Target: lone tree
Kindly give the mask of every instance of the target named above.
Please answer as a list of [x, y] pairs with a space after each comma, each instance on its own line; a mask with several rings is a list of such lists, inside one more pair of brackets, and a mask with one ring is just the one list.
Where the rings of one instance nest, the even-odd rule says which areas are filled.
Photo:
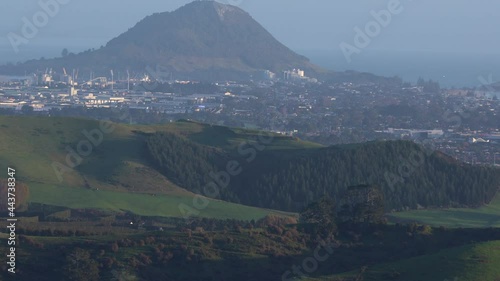
[[65, 280], [78, 281], [99, 281], [99, 267], [97, 262], [91, 258], [90, 254], [88, 251], [78, 248], [77, 248], [66, 257], [66, 263], [63, 272]]
[[363, 223], [382, 223], [384, 220], [384, 197], [382, 192], [377, 186], [363, 185], [354, 186], [348, 187], [347, 191], [344, 197], [341, 201], [341, 208], [339, 214], [340, 221], [350, 223], [358, 224]]
[[335, 202], [330, 197], [326, 196], [319, 200], [308, 205], [300, 214], [300, 223], [305, 225], [308, 229], [312, 230], [315, 234], [319, 234], [325, 238], [329, 237], [337, 232], [336, 217], [336, 211]]
[[61, 53], [62, 57], [64, 57], [68, 56], [69, 52], [67, 48], [64, 48]]

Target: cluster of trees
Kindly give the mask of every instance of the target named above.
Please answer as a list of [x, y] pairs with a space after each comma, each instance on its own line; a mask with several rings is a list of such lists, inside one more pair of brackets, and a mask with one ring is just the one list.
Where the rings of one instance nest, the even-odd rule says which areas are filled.
[[385, 204], [384, 195], [378, 187], [366, 185], [361, 185], [357, 186], [353, 186], [348, 188], [341, 202], [340, 209], [338, 213], [339, 220], [343, 223], [354, 224], [373, 223], [377, 224], [385, 222], [384, 218], [385, 212]]
[[337, 232], [337, 213], [335, 203], [330, 197], [326, 196], [317, 201], [310, 204], [301, 212], [300, 217], [300, 221], [305, 229], [312, 233], [319, 235], [323, 239], [330, 237]]
[[317, 235], [323, 239], [330, 239], [336, 234], [340, 227], [346, 229], [352, 229], [373, 224], [385, 224], [384, 198], [382, 193], [378, 187], [366, 185], [355, 186], [349, 187], [343, 197], [337, 202], [328, 196], [324, 196], [319, 200], [309, 204], [300, 214], [300, 218], [301, 226], [310, 233]]
[[[277, 150], [260, 152], [255, 159], [249, 163], [241, 159], [243, 173], [232, 178], [228, 187], [221, 190], [221, 199], [256, 206], [291, 211], [299, 211], [308, 204], [327, 194], [333, 198], [337, 198], [346, 192], [346, 187], [364, 184], [374, 184], [380, 187], [386, 202], [386, 210], [414, 209], [420, 207], [446, 207], [479, 206], [492, 200], [497, 191], [500, 174], [497, 169], [486, 167], [464, 165], [451, 159], [440, 153], [429, 153], [422, 147], [408, 141], [389, 141], [387, 142], [373, 142], [365, 144], [302, 150]], [[208, 176], [214, 172], [224, 170], [226, 159], [239, 159], [237, 153], [217, 150], [198, 144], [177, 135], [158, 133], [148, 138], [148, 147], [152, 157], [162, 172], [181, 186], [193, 192], [200, 192], [200, 188], [211, 180]]]
[[201, 192], [203, 185], [208, 182], [208, 175], [217, 169], [218, 157], [216, 150], [193, 142], [185, 138], [171, 133], [160, 132], [154, 134], [147, 138], [147, 147], [152, 159], [166, 176], [175, 183], [196, 192]]
[[100, 280], [99, 275], [99, 265], [97, 261], [91, 257], [90, 252], [84, 249], [76, 248], [70, 253], [66, 256], [65, 265], [63, 269], [65, 280], [80, 281], [95, 281]]
[[164, 132], [154, 134], [147, 139], [147, 147], [151, 156], [165, 175], [175, 183], [185, 186], [189, 186], [189, 189], [200, 192], [206, 175], [207, 175], [216, 168], [214, 161], [214, 154], [210, 149], [173, 134]]
[[[169, 178], [172, 182], [193, 192], [202, 194], [203, 187], [214, 180], [213, 174], [225, 168], [227, 154], [223, 151], [196, 143], [176, 134], [164, 132], [159, 132], [152, 135], [147, 138], [147, 147], [151, 158], [159, 170]], [[221, 187], [219, 193], [223, 200], [238, 202], [238, 199], [235, 194], [231, 192], [225, 187]]]
[[41, 228], [34, 226], [36, 227], [24, 227], [18, 228], [17, 233], [21, 235], [32, 235], [36, 236], [57, 237], [90, 236], [106, 235], [110, 233], [104, 232], [94, 232], [86, 230], [79, 230], [81, 229], [76, 230], [68, 229]]
[[296, 218], [292, 217], [287, 217], [272, 215], [268, 215], [262, 219], [256, 220], [244, 221], [240, 220], [228, 219], [225, 220], [208, 218], [194, 218], [190, 220], [186, 225], [186, 221], [180, 221], [177, 226], [176, 229], [180, 231], [184, 231], [187, 229], [193, 230], [197, 230], [201, 229], [205, 231], [224, 231], [235, 230], [243, 228], [248, 229], [261, 228], [265, 228], [271, 225], [281, 225], [296, 224], [297, 222]]
[[264, 207], [295, 211], [325, 194], [337, 199], [346, 191], [346, 187], [362, 184], [374, 184], [380, 186], [386, 200], [386, 210], [425, 207], [458, 206], [478, 206], [490, 202], [497, 191], [500, 174], [497, 169], [485, 167], [463, 165], [439, 153], [429, 153], [419, 146], [409, 141], [392, 141], [388, 142], [376, 142], [352, 146], [332, 147], [314, 150], [291, 152], [263, 152], [234, 182], [233, 187], [242, 203]]
[[[257, 228], [244, 226], [245, 222], [226, 221], [227, 230], [215, 231], [191, 230], [133, 235], [106, 236], [111, 239], [65, 239], [58, 241], [30, 236], [20, 236], [26, 258], [21, 260], [25, 266], [19, 274], [19, 280], [202, 280], [234, 280], [235, 276], [241, 280], [257, 280], [279, 280], [292, 265], [301, 263], [312, 254], [319, 244], [326, 248], [321, 252], [331, 254], [311, 277], [347, 272], [359, 269], [364, 266], [401, 260], [421, 255], [432, 254], [444, 249], [469, 244], [473, 241], [479, 242], [497, 239], [500, 233], [500, 229], [446, 229], [414, 224], [406, 225], [377, 224], [380, 207], [384, 201], [374, 186], [357, 186], [349, 189], [340, 201], [325, 197], [310, 205], [302, 213], [300, 223], [281, 221], [277, 218], [269, 217], [259, 222], [250, 223]], [[327, 228], [323, 225], [338, 226], [340, 235], [336, 235], [329, 242], [321, 232], [301, 231], [304, 224], [318, 226], [317, 230], [336, 232], [335, 228]], [[349, 216], [356, 224], [367, 227], [346, 228], [341, 214], [343, 209], [353, 210]], [[211, 220], [199, 219], [199, 225], [211, 225]], [[39, 245], [42, 240], [46, 245]]]

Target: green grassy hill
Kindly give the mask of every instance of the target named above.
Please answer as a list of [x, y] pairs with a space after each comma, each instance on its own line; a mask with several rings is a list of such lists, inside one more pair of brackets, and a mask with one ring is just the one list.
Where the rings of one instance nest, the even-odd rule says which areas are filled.
[[[361, 270], [344, 274], [304, 279], [310, 281], [321, 281], [325, 280], [334, 281], [353, 280], [376, 281], [419, 281], [423, 280], [430, 281], [497, 281], [500, 275], [500, 241], [495, 241], [491, 242], [478, 243], [441, 251], [436, 254], [417, 257], [396, 262], [368, 267], [362, 275]], [[363, 279], [352, 279], [359, 276], [363, 276]]]
[[[409, 142], [379, 142], [357, 145], [324, 148], [320, 145], [289, 137], [255, 131], [207, 125], [185, 120], [161, 125], [132, 125], [111, 123], [112, 131], [101, 132], [106, 129], [99, 121], [71, 118], [0, 116], [0, 171], [6, 171], [7, 166], [17, 168], [16, 178], [31, 187], [31, 202], [74, 208], [99, 208], [129, 211], [139, 214], [172, 217], [180, 216], [179, 206], [193, 206], [194, 190], [166, 177], [150, 157], [146, 140], [151, 134], [159, 132], [175, 133], [203, 146], [222, 151], [227, 158], [241, 160], [249, 156], [236, 155], [239, 146], [243, 143], [258, 145], [260, 139], [272, 136], [273, 141], [265, 144], [265, 151], [260, 152], [256, 160], [244, 167], [243, 175], [233, 178], [241, 200], [230, 200], [262, 208], [249, 207], [211, 199], [208, 207], [197, 214], [204, 217], [248, 219], [259, 218], [274, 212], [265, 208], [285, 209], [278, 206], [290, 206], [312, 200], [323, 193], [340, 191], [348, 184], [358, 184], [360, 180], [382, 185], [390, 202], [405, 200], [414, 205], [430, 198], [446, 201], [439, 192], [432, 173], [440, 168], [440, 182], [452, 180], [457, 170], [462, 175], [468, 173], [474, 178], [490, 174], [477, 168], [462, 167], [441, 156], [429, 156], [430, 164], [417, 167], [408, 179], [414, 183], [399, 182], [392, 191], [384, 187], [384, 171], [398, 171], [398, 155], [411, 152], [419, 147]], [[414, 220], [435, 225], [474, 227], [498, 226], [499, 200], [490, 205], [479, 209], [466, 209], [414, 211], [396, 214], [397, 219]], [[91, 151], [81, 156], [81, 163], [73, 168], [69, 168], [78, 148]], [[88, 142], [87, 132], [98, 140], [97, 146]], [[465, 184], [456, 191], [465, 194], [460, 188], [471, 188]], [[254, 197], [260, 200], [258, 204], [252, 201]], [[436, 196], [429, 196], [430, 192], [436, 192]], [[286, 198], [285, 194], [292, 194], [292, 198]]]
[[408, 222], [417, 222], [435, 226], [472, 228], [483, 227], [500, 227], [500, 196], [497, 195], [495, 199], [489, 204], [479, 208], [467, 208], [424, 210], [418, 210], [394, 213], [389, 215], [390, 219], [395, 222], [397, 221]]
[[[68, 166], [67, 158], [69, 154], [68, 147], [77, 152], [79, 142], [88, 140], [83, 131], [94, 132], [101, 129], [100, 122], [86, 119], [0, 116], [0, 171], [7, 171], [7, 167], [15, 167], [17, 180], [28, 184], [31, 190], [31, 202], [74, 208], [99, 208], [129, 211], [143, 215], [174, 217], [180, 216], [179, 205], [184, 204], [193, 207], [194, 194], [174, 184], [150, 166], [142, 134], [136, 132], [154, 132], [158, 131], [171, 132], [187, 136], [199, 142], [226, 148], [231, 147], [259, 132], [239, 131], [215, 132], [212, 126], [186, 121], [154, 126], [129, 125], [112, 123], [113, 132], [103, 134], [102, 142], [98, 146], [92, 145], [92, 152], [87, 156], [82, 156], [81, 164], [62, 173], [60, 182], [53, 164]], [[270, 210], [248, 207], [216, 200], [210, 200], [209, 206], [201, 211], [198, 216], [205, 217], [244, 219], [257, 219], [271, 213], [279, 213]], [[278, 147], [286, 147], [291, 148], [317, 145], [287, 138], [272, 143]]]
[[252, 220], [257, 220], [271, 214], [289, 216], [294, 214], [257, 208], [216, 200], [209, 199], [209, 203], [207, 207], [197, 211], [193, 206], [193, 199], [195, 195], [183, 194], [166, 194], [153, 196], [149, 194], [121, 192], [117, 191], [96, 191], [79, 188], [67, 188], [33, 183], [30, 185], [31, 199], [31, 203], [39, 203], [75, 209], [102, 209], [120, 212], [121, 211], [129, 211], [135, 214], [143, 216], [172, 217], [184, 217], [187, 212], [181, 206], [188, 206], [197, 212], [194, 216], [201, 217], [223, 219]]

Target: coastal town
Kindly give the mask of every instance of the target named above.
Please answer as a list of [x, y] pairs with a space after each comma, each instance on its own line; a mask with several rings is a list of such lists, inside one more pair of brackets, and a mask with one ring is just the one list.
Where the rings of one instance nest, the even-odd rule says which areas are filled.
[[3, 114], [10, 114], [79, 116], [97, 118], [110, 109], [129, 110], [137, 113], [138, 117], [120, 121], [134, 123], [159, 123], [182, 119], [190, 119], [211, 124], [267, 130], [327, 145], [332, 145], [379, 140], [406, 139], [427, 145], [432, 149], [441, 151], [463, 162], [481, 165], [500, 165], [499, 99], [500, 90], [493, 85], [486, 85], [475, 88], [441, 89], [436, 82], [420, 80], [415, 84], [403, 82], [396, 78], [384, 83], [366, 81], [350, 82], [321, 81], [307, 77], [303, 70], [295, 69], [278, 74], [265, 70], [253, 81], [231, 81], [205, 82], [176, 80], [158, 68], [138, 75], [124, 71], [115, 73], [111, 70], [108, 76], [93, 77], [92, 73], [78, 77], [78, 71], [74, 70], [70, 73], [64, 69], [59, 72], [48, 70], [25, 77], [5, 77], [0, 85], [0, 109]]

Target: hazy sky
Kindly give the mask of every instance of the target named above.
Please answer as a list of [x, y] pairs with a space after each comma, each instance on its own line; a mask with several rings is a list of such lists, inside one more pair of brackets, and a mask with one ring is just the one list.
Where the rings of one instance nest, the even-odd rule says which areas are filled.
[[[155, 12], [173, 11], [191, 0], [151, 0], [141, 1], [119, 0], [65, 0], [67, 4], [61, 5], [60, 10], [54, 17], [50, 17], [48, 22], [28, 44], [20, 46], [20, 52], [16, 54], [10, 45], [7, 35], [10, 31], [21, 35], [22, 17], [30, 19], [41, 9], [37, 0], [3, 0], [0, 5], [0, 61], [23, 59], [34, 57], [38, 58], [42, 52], [48, 57], [59, 54], [64, 46], [74, 52], [90, 48], [98, 48], [112, 38], [122, 33], [146, 16]], [[403, 10], [399, 15], [394, 15], [389, 25], [382, 30], [365, 49], [378, 50], [423, 50], [440, 52], [499, 53], [500, 38], [498, 29], [500, 18], [497, 14], [500, 9], [500, 1], [496, 0], [400, 0]], [[296, 51], [311, 50], [328, 50], [334, 53], [340, 53], [339, 44], [344, 41], [352, 45], [355, 34], [353, 28], [357, 26], [364, 28], [367, 23], [373, 19], [370, 12], [386, 9], [389, 2], [395, 0], [362, 0], [356, 1], [336, 0], [219, 0], [224, 3], [238, 3], [241, 8], [247, 11], [279, 40]], [[50, 0], [39, 0], [45, 2]]]

